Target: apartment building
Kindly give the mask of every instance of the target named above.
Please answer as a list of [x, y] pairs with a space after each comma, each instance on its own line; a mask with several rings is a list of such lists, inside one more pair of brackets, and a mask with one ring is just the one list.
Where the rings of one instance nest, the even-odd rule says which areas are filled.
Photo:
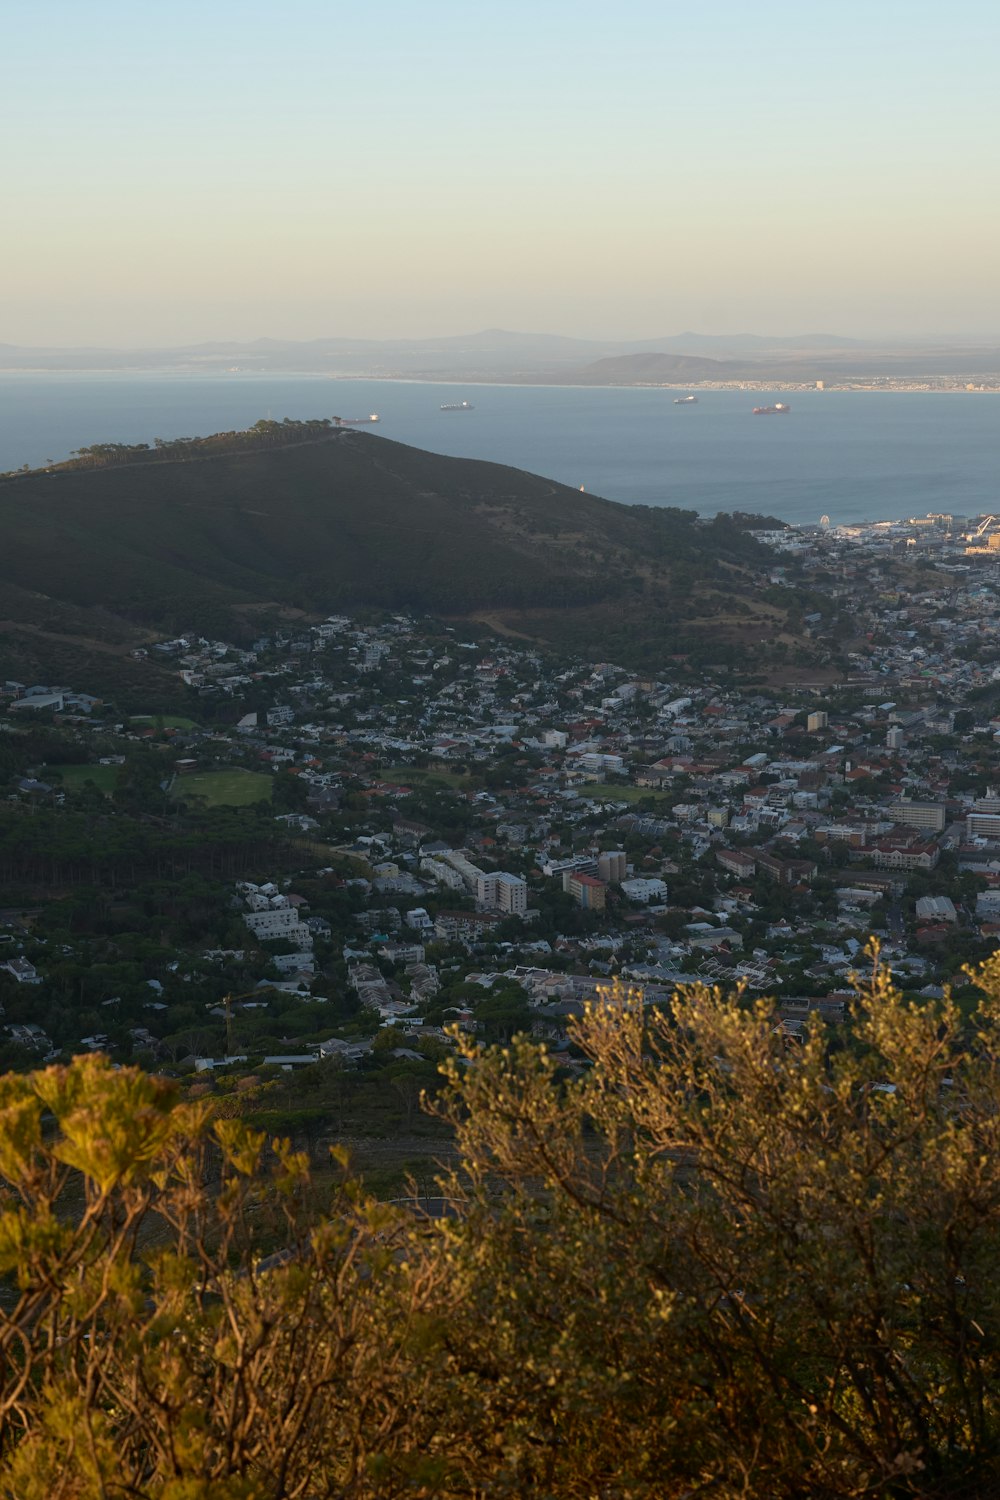
[[584, 910], [604, 910], [606, 905], [606, 888], [605, 883], [593, 876], [580, 873], [570, 873], [564, 880], [564, 888]]
[[946, 821], [946, 809], [944, 804], [901, 798], [888, 806], [887, 814], [895, 824], [938, 832], [944, 831]]
[[527, 883], [523, 878], [506, 872], [489, 872], [478, 875], [476, 895], [479, 908], [485, 911], [497, 911], [508, 914], [523, 915], [527, 909]]

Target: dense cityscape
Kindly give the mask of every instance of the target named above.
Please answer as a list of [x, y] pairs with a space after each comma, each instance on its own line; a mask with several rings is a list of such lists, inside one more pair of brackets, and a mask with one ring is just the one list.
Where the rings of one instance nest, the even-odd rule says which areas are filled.
[[[681, 983], [704, 981], [777, 997], [776, 1022], [796, 1037], [814, 1012], [835, 1026], [848, 1014], [853, 976], [866, 971], [870, 933], [908, 990], [924, 997], [968, 989], [963, 967], [991, 953], [1000, 929], [1000, 790], [994, 787], [1000, 677], [1000, 632], [992, 602], [999, 533], [990, 522], [942, 516], [858, 527], [756, 532], [774, 549], [770, 588], [804, 601], [801, 627], [817, 648], [811, 665], [772, 665], [771, 675], [666, 660], [655, 678], [402, 614], [281, 624], [247, 648], [191, 636], [160, 641], [134, 654], [176, 672], [190, 699], [190, 717], [149, 712], [126, 720], [79, 685], [3, 683], [7, 909], [0, 913], [0, 990], [7, 1065], [32, 1066], [88, 1048], [182, 1073], [264, 1077], [331, 1059], [355, 1067], [427, 1064], [428, 1081], [455, 1025], [492, 1040], [525, 1029], [572, 1062], [565, 1024], [617, 972], [660, 1003]], [[128, 882], [101, 861], [118, 824], [164, 831], [190, 813], [243, 842], [236, 879], [193, 864], [168, 900], [147, 848]], [[53, 862], [44, 883], [31, 874], [42, 856]]]

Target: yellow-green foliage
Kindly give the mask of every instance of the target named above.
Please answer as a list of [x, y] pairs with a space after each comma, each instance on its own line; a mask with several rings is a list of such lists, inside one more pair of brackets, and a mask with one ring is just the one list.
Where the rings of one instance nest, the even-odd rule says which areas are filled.
[[[657, 1013], [616, 989], [587, 1011], [575, 1036], [590, 1065], [568, 1085], [530, 1041], [456, 1057], [437, 1108], [455, 1128], [460, 1163], [443, 1184], [457, 1215], [435, 1225], [365, 1198], [351, 1183], [320, 1203], [300, 1153], [182, 1100], [171, 1084], [88, 1057], [67, 1068], [0, 1080], [0, 1496], [4, 1499], [317, 1500], [321, 1497], [536, 1497], [548, 1500], [709, 1497], [989, 1496], [1000, 1492], [1000, 1047], [1000, 959], [977, 975], [984, 999], [970, 1030], [948, 999], [937, 1007], [907, 1005], [877, 962], [848, 1032], [834, 1042], [818, 1028], [797, 1045], [776, 1026], [770, 1004], [695, 986]], [[261, 1261], [261, 1245], [288, 1251]]]

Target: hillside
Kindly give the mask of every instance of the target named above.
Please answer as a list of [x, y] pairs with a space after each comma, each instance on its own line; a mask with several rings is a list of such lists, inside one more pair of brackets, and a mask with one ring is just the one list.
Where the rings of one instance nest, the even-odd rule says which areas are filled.
[[790, 342], [786, 348], [770, 350], [752, 347], [726, 350], [724, 358], [708, 357], [700, 353], [638, 352], [600, 358], [576, 369], [552, 373], [553, 384], [623, 386], [709, 382], [768, 381], [812, 382], [820, 378], [829, 382], [879, 379], [994, 378], [1000, 366], [1000, 351], [988, 348], [922, 349], [860, 349], [845, 342], [844, 348], [831, 341], [816, 347]]
[[151, 632], [197, 628], [246, 639], [262, 605], [315, 613], [369, 606], [481, 619], [495, 628], [640, 662], [669, 649], [709, 649], [742, 637], [751, 621], [758, 640], [781, 626], [781, 616], [751, 600], [757, 570], [771, 556], [731, 517], [705, 523], [690, 512], [615, 504], [513, 468], [435, 455], [354, 430], [255, 451], [227, 451], [219, 438], [185, 444], [183, 461], [112, 448], [127, 461], [20, 474], [0, 482], [0, 527], [7, 543], [0, 559], [0, 670], [27, 651], [37, 673], [45, 664], [47, 642], [104, 655], [122, 655]]
[[740, 378], [745, 372], [745, 365], [704, 356], [679, 353], [643, 352], [601, 358], [565, 377], [567, 383], [603, 385], [631, 385], [649, 383], [724, 381]]

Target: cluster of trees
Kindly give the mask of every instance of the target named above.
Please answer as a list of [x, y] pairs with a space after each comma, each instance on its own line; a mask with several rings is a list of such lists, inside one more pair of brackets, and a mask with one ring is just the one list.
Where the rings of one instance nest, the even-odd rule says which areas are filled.
[[285, 420], [279, 421], [261, 419], [248, 429], [218, 433], [209, 436], [168, 440], [156, 438], [152, 444], [99, 443], [75, 450], [73, 459], [56, 467], [60, 469], [117, 467], [139, 463], [188, 461], [238, 452], [252, 452], [304, 442], [318, 441], [336, 431], [338, 419]]
[[191, 810], [170, 819], [137, 818], [124, 813], [95, 815], [91, 813], [14, 804], [0, 809], [0, 883], [5, 885], [86, 886], [128, 887], [143, 879], [178, 878], [193, 872], [226, 879], [241, 878], [281, 856], [285, 836], [266, 807]]
[[820, 1027], [791, 1047], [768, 1007], [696, 987], [655, 1013], [618, 991], [584, 1017], [574, 1036], [587, 1066], [569, 1081], [526, 1039], [453, 1058], [434, 1109], [454, 1130], [459, 1155], [436, 1204], [378, 1205], [347, 1181], [321, 1191], [303, 1154], [137, 1070], [113, 1071], [98, 1059], [0, 1080], [0, 1277], [0, 1496], [28, 1500], [110, 1497], [235, 1500], [389, 1497], [725, 1497], [954, 1497], [993, 1494], [1000, 1486], [1000, 959], [978, 973], [983, 999], [969, 1032], [947, 999], [938, 1008], [907, 1005], [877, 962], [847, 1039], [834, 1048]]

